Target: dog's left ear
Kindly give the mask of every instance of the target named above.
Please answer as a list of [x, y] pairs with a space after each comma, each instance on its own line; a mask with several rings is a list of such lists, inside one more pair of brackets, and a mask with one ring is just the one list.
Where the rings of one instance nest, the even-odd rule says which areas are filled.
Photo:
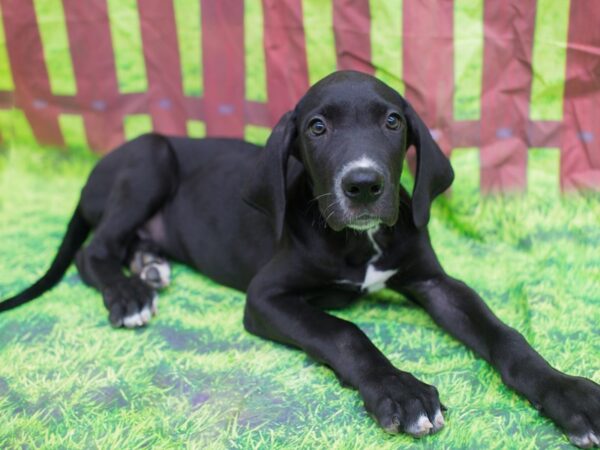
[[286, 112], [273, 129], [264, 149], [260, 150], [261, 154], [258, 157], [257, 166], [243, 187], [242, 194], [244, 201], [272, 218], [277, 240], [282, 237], [286, 206], [286, 185], [287, 165], [297, 133], [295, 122], [295, 115], [293, 111]]
[[405, 114], [408, 128], [407, 147], [414, 144], [417, 155], [417, 166], [412, 198], [412, 208], [414, 224], [419, 228], [428, 224], [430, 213], [430, 206], [435, 197], [450, 187], [454, 178], [454, 173], [449, 161], [432, 137], [428, 128], [409, 103], [405, 100]]

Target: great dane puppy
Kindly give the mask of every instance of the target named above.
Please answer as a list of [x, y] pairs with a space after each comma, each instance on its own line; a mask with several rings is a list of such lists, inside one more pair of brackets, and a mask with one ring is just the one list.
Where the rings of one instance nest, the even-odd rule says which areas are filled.
[[[369, 293], [387, 286], [421, 305], [440, 326], [496, 367], [505, 383], [520, 393], [565, 431], [573, 443], [584, 448], [600, 444], [600, 386], [590, 380], [563, 374], [549, 365], [518, 332], [500, 321], [473, 290], [445, 273], [432, 248], [426, 227], [432, 200], [449, 187], [453, 179], [453, 169], [410, 104], [385, 83], [362, 73], [343, 71], [328, 76], [309, 89], [297, 106], [278, 121], [264, 149], [235, 139], [187, 139], [148, 134], [125, 144], [102, 159], [92, 171], [54, 262], [44, 277], [20, 294], [0, 304], [0, 309], [10, 309], [40, 295], [58, 282], [74, 258], [83, 280], [101, 291], [112, 325], [133, 327], [147, 324], [156, 308], [156, 289], [168, 283], [168, 267], [163, 256], [189, 265], [222, 284], [248, 292], [243, 324], [250, 333], [299, 348], [331, 368], [343, 383], [358, 389], [366, 408], [386, 431], [404, 432], [417, 437], [435, 433], [444, 426], [443, 408], [436, 389], [393, 365], [355, 324], [328, 314], [325, 309], [342, 307]], [[407, 147], [417, 148], [417, 171], [412, 197], [399, 183]], [[92, 229], [94, 233], [86, 247], [81, 248]], [[132, 272], [128, 277], [123, 269], [128, 264]]]

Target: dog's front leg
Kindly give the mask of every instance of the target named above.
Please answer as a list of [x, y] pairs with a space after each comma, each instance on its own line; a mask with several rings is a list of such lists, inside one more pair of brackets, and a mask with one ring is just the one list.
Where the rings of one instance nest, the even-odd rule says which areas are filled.
[[355, 324], [333, 316], [312, 305], [303, 294], [310, 290], [310, 277], [298, 268], [292, 269], [283, 262], [268, 264], [253, 280], [248, 290], [244, 319], [245, 328], [250, 332], [259, 336], [300, 348], [312, 357], [332, 368], [343, 383], [359, 390], [368, 411], [373, 415], [383, 428], [390, 432], [406, 432], [416, 437], [437, 431], [444, 423], [438, 394], [435, 388], [420, 381], [410, 374], [394, 367]]
[[600, 386], [592, 381], [584, 378], [569, 376], [554, 369], [531, 347], [520, 333], [500, 321], [491, 311], [477, 294], [465, 284], [446, 275], [442, 274], [425, 280], [407, 284], [391, 279], [390, 286], [421, 304], [437, 323], [488, 361], [499, 371], [504, 383], [523, 395], [567, 433], [572, 443], [582, 447], [590, 447], [600, 444]]

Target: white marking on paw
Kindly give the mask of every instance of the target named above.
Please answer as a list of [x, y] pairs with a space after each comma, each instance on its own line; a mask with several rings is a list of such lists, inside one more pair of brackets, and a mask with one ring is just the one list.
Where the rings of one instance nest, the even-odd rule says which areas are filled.
[[169, 285], [171, 280], [170, 275], [171, 277], [171, 270], [170, 266], [168, 262], [165, 261], [157, 266], [160, 274], [161, 283], [161, 287], [165, 287]]
[[575, 445], [582, 448], [591, 448], [595, 444], [600, 446], [600, 439], [592, 430], [588, 433], [580, 436], [569, 435], [569, 440]]
[[[140, 251], [136, 251], [133, 256], [130, 263], [130, 268], [131, 272], [136, 274], [143, 280], [153, 288], [160, 289], [169, 285], [170, 281], [171, 270], [169, 262], [164, 258], [152, 253]], [[152, 269], [156, 270], [158, 273], [158, 280], [151, 280], [149, 274]]]
[[139, 327], [143, 325], [142, 317], [141, 317], [140, 313], [136, 313], [129, 316], [126, 316], [123, 320], [123, 325], [128, 328], [132, 328]]
[[[143, 267], [139, 275], [142, 280], [143, 280], [152, 287], [156, 289], [160, 289], [165, 287], [169, 285], [170, 281], [170, 265], [165, 261], [159, 262], [155, 261]], [[155, 279], [151, 279], [150, 274], [154, 270], [158, 272], [158, 280]]]
[[445, 421], [443, 416], [440, 410], [438, 409], [435, 415], [434, 420], [434, 424], [433, 424], [436, 429], [442, 428], [445, 425]]
[[426, 415], [422, 414], [415, 423], [407, 427], [406, 432], [414, 436], [419, 437], [428, 434], [433, 427], [433, 425], [430, 421]]
[[158, 310], [158, 296], [155, 292], [154, 294], [151, 306], [151, 312], [154, 317], [157, 314]]
[[140, 313], [140, 316], [143, 323], [143, 324], [147, 324], [151, 318], [152, 314], [149, 306], [145, 305]]
[[140, 312], [127, 316], [123, 320], [123, 326], [130, 328], [140, 327], [148, 324], [153, 315], [156, 315], [157, 309], [158, 295], [154, 293], [151, 305], [145, 305]]

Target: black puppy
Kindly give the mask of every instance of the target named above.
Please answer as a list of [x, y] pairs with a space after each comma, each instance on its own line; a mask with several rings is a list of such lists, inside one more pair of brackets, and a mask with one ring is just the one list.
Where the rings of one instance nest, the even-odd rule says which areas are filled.
[[[333, 369], [342, 382], [359, 390], [367, 409], [387, 431], [422, 436], [436, 432], [445, 424], [437, 389], [394, 367], [356, 325], [328, 314], [323, 309], [345, 306], [365, 294], [387, 286], [420, 304], [436, 322], [496, 367], [505, 383], [523, 395], [566, 431], [571, 441], [582, 448], [600, 444], [600, 386], [587, 379], [569, 376], [552, 368], [517, 331], [500, 322], [473, 290], [445, 274], [432, 249], [426, 228], [431, 200], [450, 186], [453, 179], [451, 166], [412, 107], [394, 90], [370, 76], [354, 72], [336, 72], [313, 86], [293, 110], [280, 118], [264, 149], [238, 140], [174, 138], [151, 134], [125, 144], [100, 161], [90, 176], [57, 255], [48, 272], [30, 288], [1, 304], [0, 309], [15, 307], [41, 294], [59, 281], [74, 257], [83, 280], [101, 291], [112, 325], [131, 327], [146, 324], [155, 309], [155, 289], [168, 282], [168, 266], [157, 254], [189, 264], [218, 282], [248, 292], [243, 325], [251, 333], [300, 348]], [[406, 147], [416, 146], [418, 162], [412, 199], [399, 183]], [[133, 276], [126, 276], [122, 267], [131, 263]], [[91, 229], [95, 231], [88, 245], [80, 250]]]

